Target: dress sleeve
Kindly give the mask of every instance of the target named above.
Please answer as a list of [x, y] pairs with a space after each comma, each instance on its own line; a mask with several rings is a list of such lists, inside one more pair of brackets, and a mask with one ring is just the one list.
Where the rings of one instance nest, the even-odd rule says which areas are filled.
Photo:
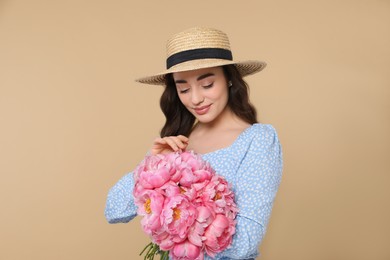
[[271, 212], [275, 196], [279, 186], [281, 178], [283, 165], [281, 148], [276, 131], [271, 125], [262, 125], [258, 124], [256, 128], [248, 147], [237, 172], [237, 182], [235, 186], [235, 196], [239, 211], [237, 218], [236, 232], [233, 239], [232, 246], [220, 254], [219, 259], [254, 259], [258, 254], [258, 248], [264, 236]]
[[133, 194], [134, 184], [133, 173], [129, 173], [122, 177], [110, 190], [107, 197], [105, 212], [105, 217], [109, 223], [127, 223], [135, 217], [137, 213], [137, 208], [134, 202]]

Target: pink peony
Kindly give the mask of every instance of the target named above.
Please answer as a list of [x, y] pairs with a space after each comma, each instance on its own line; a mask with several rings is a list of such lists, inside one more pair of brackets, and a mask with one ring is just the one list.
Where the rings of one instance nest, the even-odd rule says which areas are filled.
[[143, 161], [139, 164], [134, 172], [134, 178], [136, 182], [138, 182], [140, 173], [145, 172], [147, 172], [154, 169], [157, 169], [159, 163], [167, 163], [163, 161], [164, 156], [163, 158], [161, 155], [157, 155], [153, 156], [149, 155], [145, 157]]
[[196, 218], [197, 211], [195, 207], [189, 201], [186, 196], [179, 194], [179, 195], [168, 198], [165, 204], [165, 206], [161, 213], [161, 221], [164, 228], [171, 234], [171, 238], [174, 242], [178, 243], [183, 241], [187, 238], [188, 232], [190, 228], [193, 224]]
[[177, 171], [176, 171], [174, 162], [166, 159], [164, 155], [159, 154], [152, 156], [150, 155], [145, 157], [145, 158], [141, 163], [136, 169], [134, 175], [135, 181], [140, 185], [147, 189], [152, 189], [160, 187], [168, 181]]
[[209, 207], [213, 208], [216, 213], [223, 213], [230, 218], [235, 218], [236, 214], [237, 214], [238, 210], [234, 201], [234, 194], [231, 190], [227, 182], [223, 177], [215, 175], [208, 184], [204, 187], [203, 192], [201, 196], [203, 203]]
[[152, 239], [154, 243], [158, 244], [161, 250], [168, 251], [172, 249], [176, 243], [171, 239], [171, 235], [167, 232], [165, 230], [161, 229], [160, 232], [154, 232], [152, 235]]
[[170, 170], [171, 178], [170, 176], [172, 182], [177, 182], [180, 180], [181, 176], [181, 171], [178, 170], [178, 165], [180, 165], [181, 161], [181, 157], [179, 153], [170, 153], [165, 155], [165, 160], [169, 162], [170, 162], [171, 172]]
[[158, 189], [160, 193], [164, 194], [165, 197], [172, 197], [180, 194], [184, 192], [183, 191], [176, 183], [172, 181], [169, 181], [166, 183]]
[[204, 243], [207, 254], [213, 257], [215, 256], [215, 254], [225, 249], [231, 244], [232, 236], [235, 232], [235, 223], [233, 219], [229, 219], [225, 216], [221, 214], [217, 214], [214, 220], [205, 232], [204, 236], [206, 238]]
[[203, 259], [203, 254], [201, 254], [201, 248], [192, 244], [192, 243], [188, 241], [188, 240], [174, 246], [173, 250], [171, 250], [171, 256], [173, 259], [188, 260], [199, 260]]
[[212, 223], [214, 219], [214, 215], [212, 211], [208, 208], [203, 206], [201, 206], [197, 208], [197, 216], [196, 221], [192, 227], [188, 237], [189, 241], [195, 245], [202, 247], [205, 239], [204, 234], [207, 227]]
[[145, 232], [150, 235], [155, 231], [161, 229], [161, 224], [160, 217], [164, 204], [164, 196], [158, 192], [151, 190], [147, 190], [142, 197], [137, 200], [138, 202], [137, 204], [138, 208], [137, 213], [143, 217], [141, 223]]
[[214, 171], [207, 162], [203, 161], [200, 156], [192, 152], [185, 152], [180, 155], [181, 160], [179, 165], [177, 165], [178, 171], [182, 172], [181, 173], [181, 177], [179, 181], [180, 185], [188, 187], [195, 183], [200, 182], [211, 179], [211, 178], [214, 173]]
[[170, 176], [169, 169], [163, 168], [158, 168], [160, 169], [155, 169], [152, 171], [148, 171], [142, 172], [140, 173], [139, 184], [148, 189], [158, 188], [165, 184], [166, 182], [170, 180]]

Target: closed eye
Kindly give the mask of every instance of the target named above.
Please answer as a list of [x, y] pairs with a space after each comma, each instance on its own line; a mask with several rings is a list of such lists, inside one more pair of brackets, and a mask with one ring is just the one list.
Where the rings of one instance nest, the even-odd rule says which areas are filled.
[[189, 90], [189, 88], [185, 89], [180, 89], [179, 92], [181, 94], [187, 93]]
[[211, 83], [211, 84], [203, 86], [203, 88], [208, 89], [212, 87], [214, 83]]

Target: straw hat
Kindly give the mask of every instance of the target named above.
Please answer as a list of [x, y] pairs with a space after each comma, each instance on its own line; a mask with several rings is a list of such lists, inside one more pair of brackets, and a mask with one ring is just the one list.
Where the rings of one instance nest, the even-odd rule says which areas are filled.
[[235, 64], [239, 71], [243, 77], [249, 75], [259, 72], [266, 66], [265, 62], [252, 60], [246, 61], [233, 61], [232, 54], [228, 37], [225, 33], [219, 30], [211, 28], [195, 27], [176, 34], [167, 42], [167, 69], [164, 71], [155, 75], [136, 79], [137, 82], [156, 85], [164, 85], [165, 81], [165, 75], [169, 73], [193, 70], [197, 69], [220, 66], [231, 64]]

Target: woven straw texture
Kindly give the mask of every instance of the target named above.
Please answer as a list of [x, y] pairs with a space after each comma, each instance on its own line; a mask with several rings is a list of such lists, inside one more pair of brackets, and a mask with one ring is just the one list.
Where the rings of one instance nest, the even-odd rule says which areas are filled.
[[179, 33], [173, 36], [167, 43], [167, 57], [182, 51], [197, 49], [202, 48], [220, 48], [230, 50], [230, 45], [228, 37], [225, 33], [219, 30], [208, 28], [195, 27]]

